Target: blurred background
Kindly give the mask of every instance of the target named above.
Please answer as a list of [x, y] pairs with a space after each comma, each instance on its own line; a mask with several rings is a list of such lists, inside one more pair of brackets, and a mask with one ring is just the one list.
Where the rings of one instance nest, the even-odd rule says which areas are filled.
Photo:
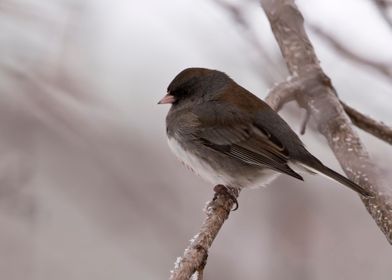
[[[166, 144], [165, 121], [168, 106], [156, 106], [157, 101], [166, 93], [166, 87], [176, 74], [186, 67], [197, 66], [222, 70], [261, 98], [265, 97], [269, 87], [287, 77], [287, 72], [265, 16], [257, 1], [174, 0], [170, 1], [100, 0], [5, 0], [0, 3], [0, 276], [4, 280], [167, 279], [177, 256], [181, 256], [189, 240], [198, 230], [204, 216], [202, 209], [213, 194], [212, 187], [183, 167], [170, 152]], [[213, 245], [205, 272], [206, 279], [390, 279], [392, 272], [392, 252], [390, 246], [354, 192], [318, 176], [306, 176], [304, 183], [282, 175], [267, 188], [243, 191], [239, 200], [240, 210], [232, 213]], [[392, 125], [392, 31], [390, 2], [377, 0], [298, 0], [297, 4], [304, 15], [311, 40], [327, 74], [331, 77], [341, 99], [363, 112]], [[359, 132], [371, 155], [385, 177], [389, 176], [392, 163], [391, 147], [363, 132]], [[316, 133], [311, 124], [302, 138], [309, 150], [334, 169], [341, 171], [324, 138]], [[304, 112], [294, 104], [288, 104], [280, 113], [298, 132]]]

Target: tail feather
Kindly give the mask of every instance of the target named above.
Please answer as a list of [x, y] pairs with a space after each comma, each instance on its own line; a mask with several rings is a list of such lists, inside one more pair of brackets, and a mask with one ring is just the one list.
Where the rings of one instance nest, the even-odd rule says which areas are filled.
[[304, 164], [306, 167], [317, 172], [319, 172], [334, 180], [335, 180], [351, 189], [364, 196], [369, 197], [373, 197], [374, 195], [369, 191], [355, 183], [354, 182], [338, 173], [324, 165], [320, 162], [317, 163], [319, 164], [312, 164], [312, 166], [307, 165], [309, 164]]

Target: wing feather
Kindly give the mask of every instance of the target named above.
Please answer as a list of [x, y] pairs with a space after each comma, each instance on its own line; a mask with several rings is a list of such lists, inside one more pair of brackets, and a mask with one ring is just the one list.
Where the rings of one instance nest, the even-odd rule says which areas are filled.
[[202, 114], [203, 118], [199, 123], [196, 138], [201, 139], [202, 143], [208, 147], [245, 163], [262, 167], [266, 167], [289, 175], [302, 180], [302, 177], [294, 171], [287, 165], [289, 158], [289, 154], [283, 145], [269, 132], [262, 130], [255, 125], [250, 118], [246, 119], [236, 118], [237, 114], [230, 114], [231, 118], [226, 117], [224, 121], [217, 118], [217, 114], [211, 114], [212, 118], [206, 119], [211, 115]]

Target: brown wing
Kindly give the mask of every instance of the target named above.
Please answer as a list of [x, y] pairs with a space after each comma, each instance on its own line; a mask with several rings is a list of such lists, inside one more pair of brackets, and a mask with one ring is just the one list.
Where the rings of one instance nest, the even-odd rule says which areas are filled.
[[251, 117], [245, 116], [236, 108], [228, 105], [214, 104], [214, 106], [206, 106], [194, 108], [193, 112], [198, 116], [200, 123], [197, 128], [196, 138], [200, 139], [205, 146], [248, 164], [262, 167], [266, 167], [289, 175], [302, 180], [302, 177], [291, 169], [287, 164], [289, 158], [289, 154], [283, 145], [271, 134], [264, 130], [262, 130], [253, 123]]

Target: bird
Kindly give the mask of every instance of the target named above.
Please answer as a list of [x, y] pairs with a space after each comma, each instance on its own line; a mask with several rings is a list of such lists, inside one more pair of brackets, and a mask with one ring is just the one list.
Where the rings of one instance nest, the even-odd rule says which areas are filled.
[[209, 182], [215, 185], [222, 185], [228, 188], [239, 189], [266, 186], [281, 173], [303, 181], [302, 173], [320, 173], [340, 183], [365, 197], [371, 197], [373, 193], [326, 166], [306, 149], [304, 144], [297, 135], [283, 119], [265, 102], [238, 84], [224, 72], [203, 68], [187, 68], [179, 73], [171, 82], [167, 89], [167, 93], [157, 104], [172, 104], [166, 117], [166, 132], [170, 149], [187, 167]]

